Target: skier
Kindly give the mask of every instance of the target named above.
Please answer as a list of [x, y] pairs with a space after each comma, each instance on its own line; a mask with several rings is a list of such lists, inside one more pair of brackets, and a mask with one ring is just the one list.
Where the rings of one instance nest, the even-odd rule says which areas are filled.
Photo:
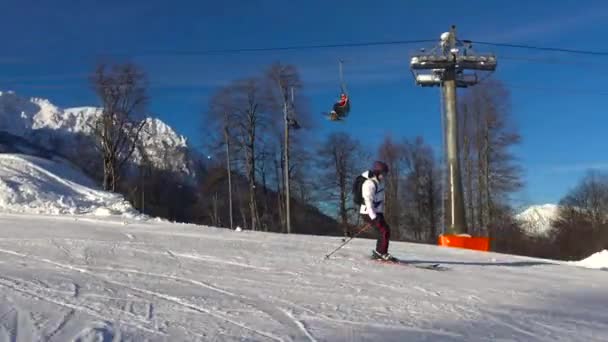
[[389, 242], [390, 238], [390, 228], [386, 222], [384, 216], [384, 202], [385, 198], [384, 185], [384, 179], [389, 171], [387, 164], [381, 161], [374, 162], [371, 170], [363, 173], [362, 176], [367, 179], [362, 183], [361, 194], [363, 199], [363, 203], [360, 208], [360, 213], [364, 221], [372, 226], [378, 231], [380, 235], [377, 241], [376, 247], [372, 254], [372, 257], [388, 261], [395, 261], [396, 259], [388, 253]]
[[345, 93], [341, 93], [340, 98], [335, 104], [334, 103], [333, 109], [330, 113], [330, 119], [335, 121], [338, 120], [342, 119], [348, 113], [350, 109], [350, 106], [348, 97]]

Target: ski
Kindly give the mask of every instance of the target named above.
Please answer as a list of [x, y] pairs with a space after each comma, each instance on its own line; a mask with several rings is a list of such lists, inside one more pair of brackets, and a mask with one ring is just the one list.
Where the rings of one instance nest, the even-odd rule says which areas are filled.
[[440, 263], [417, 263], [405, 261], [401, 260], [395, 257], [394, 260], [384, 260], [373, 257], [371, 257], [371, 260], [379, 263], [386, 264], [393, 264], [405, 266], [409, 266], [421, 269], [440, 271], [445, 271], [449, 270], [449, 268], [441, 265]]
[[322, 114], [327, 120], [335, 122], [342, 122], [345, 120], [341, 117], [337, 116], [330, 114], [332, 113], [326, 112], [322, 112]]

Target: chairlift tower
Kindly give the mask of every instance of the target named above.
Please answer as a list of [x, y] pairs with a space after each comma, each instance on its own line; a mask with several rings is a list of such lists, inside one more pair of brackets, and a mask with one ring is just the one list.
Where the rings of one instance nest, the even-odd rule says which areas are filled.
[[423, 53], [412, 56], [410, 63], [410, 68], [415, 78], [416, 84], [423, 87], [430, 87], [439, 86], [442, 90], [443, 101], [444, 105], [443, 112], [445, 125], [443, 134], [445, 138], [446, 172], [447, 187], [449, 195], [445, 200], [448, 204], [447, 220], [448, 224], [447, 233], [452, 234], [463, 234], [467, 230], [459, 157], [457, 110], [457, 95], [456, 88], [464, 88], [478, 84], [479, 80], [477, 73], [495, 71], [497, 64], [496, 57], [492, 55], [478, 55], [473, 52], [471, 41], [459, 41], [456, 36], [456, 28], [454, 24], [449, 31], [442, 34], [438, 45], [433, 48], [429, 53]]

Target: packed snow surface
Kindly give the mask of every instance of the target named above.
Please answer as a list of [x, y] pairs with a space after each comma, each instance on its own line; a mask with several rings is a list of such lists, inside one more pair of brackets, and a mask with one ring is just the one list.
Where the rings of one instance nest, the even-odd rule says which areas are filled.
[[579, 266], [590, 268], [599, 269], [604, 269], [608, 270], [608, 250], [602, 250], [602, 251], [595, 253], [587, 258], [583, 260], [573, 263]]
[[18, 154], [0, 154], [0, 212], [19, 213], [90, 215], [102, 216], [111, 215], [119, 215], [129, 217], [141, 217], [122, 196], [99, 190], [95, 183], [67, 161], [60, 159], [53, 160]]
[[341, 243], [340, 238], [273, 234], [147, 221], [141, 222], [110, 217], [104, 219], [75, 217], [14, 214], [0, 214], [0, 341], [11, 341], [385, 341], [608, 341], [608, 272], [528, 258], [416, 244], [391, 243], [392, 254], [412, 262], [439, 262], [450, 268], [445, 271], [433, 271], [402, 265], [381, 264], [367, 259], [375, 241], [357, 238], [326, 261], [323, 256]]

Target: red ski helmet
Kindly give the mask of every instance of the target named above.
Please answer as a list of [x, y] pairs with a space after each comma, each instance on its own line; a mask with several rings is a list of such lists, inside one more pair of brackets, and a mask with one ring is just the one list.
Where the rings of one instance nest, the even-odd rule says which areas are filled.
[[381, 161], [375, 161], [372, 166], [372, 170], [375, 175], [386, 174], [388, 174], [389, 170], [388, 165], [385, 163]]

